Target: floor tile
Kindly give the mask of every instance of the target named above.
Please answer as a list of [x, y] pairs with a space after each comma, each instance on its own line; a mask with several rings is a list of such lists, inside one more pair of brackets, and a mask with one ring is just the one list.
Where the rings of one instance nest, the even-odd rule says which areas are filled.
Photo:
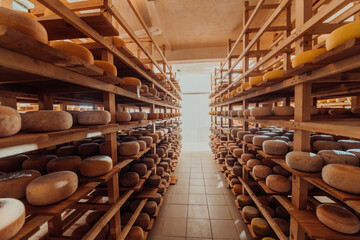
[[205, 187], [203, 186], [190, 186], [190, 191], [188, 192], [194, 194], [199, 193], [204, 194], [205, 192]]
[[168, 203], [171, 204], [188, 204], [188, 200], [189, 196], [187, 193], [173, 193]]
[[182, 186], [178, 185], [180, 186], [175, 185], [173, 190], [173, 194], [174, 193], [178, 194], [189, 193], [189, 186]]
[[222, 195], [223, 193], [222, 187], [223, 189], [223, 187], [205, 186], [206, 190], [206, 194], [220, 194]]
[[232, 219], [232, 217], [229, 210], [227, 206], [208, 206], [210, 217], [212, 219]]
[[169, 203], [166, 209], [165, 216], [167, 218], [186, 218], [187, 216], [188, 205], [170, 204]]
[[191, 172], [190, 174], [190, 178], [201, 178], [201, 180], [204, 176], [203, 173], [199, 172], [201, 173], [197, 172]]
[[215, 195], [209, 194], [211, 195], [207, 195], [207, 199], [208, 205], [220, 205], [224, 206], [224, 205], [226, 206], [227, 204], [225, 199], [223, 195]]
[[210, 220], [206, 219], [188, 219], [187, 224], [187, 232], [186, 236], [189, 237], [199, 237], [203, 238], [203, 237], [207, 238], [212, 237], [210, 222]]
[[204, 181], [203, 179], [191, 178], [190, 181], [190, 186], [204, 186]]
[[211, 220], [211, 223], [213, 238], [228, 239], [238, 239], [237, 233], [236, 229], [232, 220]]
[[209, 218], [208, 207], [207, 205], [189, 205], [188, 210], [188, 218], [196, 218], [207, 219]]
[[186, 218], [165, 218], [163, 227], [162, 232], [162, 236], [184, 237], [186, 236], [186, 232], [187, 220]]
[[204, 194], [194, 194], [190, 193], [189, 196], [189, 204], [206, 205], [207, 205], [206, 195]]

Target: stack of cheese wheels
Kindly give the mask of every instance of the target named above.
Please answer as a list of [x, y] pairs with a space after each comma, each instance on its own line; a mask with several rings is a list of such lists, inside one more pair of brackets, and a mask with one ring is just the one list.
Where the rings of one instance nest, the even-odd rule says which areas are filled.
[[[137, 89], [140, 89], [142, 85], [140, 80], [136, 78], [132, 77], [123, 77], [125, 78], [121, 78], [119, 85], [123, 88], [130, 91], [137, 91]], [[150, 89], [149, 90], [150, 92]]]
[[324, 162], [324, 165], [333, 164], [344, 164], [356, 166], [359, 166], [359, 159], [355, 154], [348, 152], [344, 151], [332, 150], [322, 150], [318, 152], [318, 155], [321, 156]]
[[108, 124], [111, 120], [111, 116], [109, 112], [104, 110], [94, 110], [92, 111], [83, 111], [78, 114], [78, 120], [80, 125], [103, 125]]
[[291, 189], [291, 181], [286, 177], [279, 175], [270, 175], [266, 177], [266, 186], [270, 188], [272, 190], [277, 192], [284, 193], [289, 192]]
[[132, 142], [122, 142], [118, 147], [118, 153], [122, 156], [131, 156], [135, 155], [140, 151], [140, 147], [138, 143], [134, 141], [130, 141]]
[[103, 175], [107, 173], [112, 169], [113, 163], [111, 158], [105, 155], [99, 155], [95, 156], [92, 156], [84, 159], [81, 164], [80, 167], [80, 174], [87, 177], [93, 177]]
[[316, 210], [316, 215], [320, 222], [326, 226], [336, 231], [346, 234], [353, 234], [357, 233], [360, 229], [360, 222], [357, 216], [350, 211], [343, 207], [335, 204], [320, 204]]
[[342, 191], [343, 191], [356, 194], [360, 194], [360, 185], [358, 184], [360, 180], [360, 168], [355, 166], [340, 164], [331, 164], [324, 166], [322, 170], [322, 178], [324, 182], [333, 187]]
[[288, 146], [286, 142], [281, 140], [267, 140], [263, 142], [263, 146], [262, 146], [265, 153], [272, 155], [283, 155], [287, 154], [288, 150]]
[[356, 38], [360, 38], [360, 21], [355, 21], [350, 23], [349, 23], [341, 27], [340, 27], [332, 32], [330, 34], [326, 39], [326, 48], [328, 51], [352, 39]]
[[104, 72], [104, 74], [108, 74], [115, 77], [117, 76], [117, 69], [114, 64], [111, 63], [107, 61], [98, 60], [94, 60], [94, 65], [97, 67], [101, 68]]
[[[21, 119], [20, 115], [15, 109], [8, 107], [4, 106], [0, 106], [0, 137], [5, 137], [14, 135], [20, 131], [21, 127]], [[1, 9], [0, 11], [0, 17], [1, 15]]]
[[249, 83], [251, 87], [257, 86], [258, 85], [263, 82], [263, 76], [258, 76], [250, 78]]
[[30, 204], [39, 206], [52, 204], [63, 200], [72, 195], [76, 190], [78, 186], [78, 179], [77, 175], [73, 172], [69, 171], [60, 171], [41, 176], [29, 183], [26, 189], [26, 196], [27, 200]]
[[314, 172], [321, 171], [321, 170], [323, 166], [323, 158], [320, 156], [313, 153], [307, 152], [294, 151], [286, 154], [286, 161], [287, 165], [293, 169], [300, 171], [307, 172]]
[[76, 57], [90, 64], [94, 64], [94, 58], [91, 52], [86, 48], [85, 47], [72, 42], [64, 41], [54, 41], [50, 43], [50, 47], [51, 46], [66, 53], [69, 57]]
[[42, 132], [57, 131], [66, 130], [72, 127], [73, 123], [71, 114], [67, 112], [63, 111], [47, 110], [41, 110], [39, 111], [27, 112], [21, 115], [21, 127], [22, 131], [27, 132]]
[[47, 165], [47, 171], [48, 173], [60, 171], [71, 171], [76, 172], [78, 171], [81, 164], [81, 158], [77, 156], [63, 156], [65, 157], [60, 157], [50, 160]]
[[116, 122], [126, 122], [131, 121], [131, 114], [127, 112], [116, 112], [115, 116], [116, 120]]
[[131, 115], [132, 122], [133, 121], [146, 120], [147, 118], [147, 114], [144, 112], [134, 112], [130, 113]]
[[283, 78], [285, 73], [287, 72], [284, 70], [272, 70], [274, 71], [270, 71], [264, 74], [263, 79], [264, 82], [268, 81], [272, 81], [274, 80]]
[[294, 115], [294, 107], [290, 106], [276, 106], [272, 108], [272, 114], [276, 116], [290, 116]]
[[0, 198], [12, 198], [21, 199], [25, 197], [25, 191], [28, 184], [35, 179], [41, 176], [41, 172], [34, 170], [26, 170], [24, 171], [18, 171], [10, 173], [5, 174], [0, 176]]
[[313, 151], [317, 153], [318, 152], [322, 150], [342, 150], [342, 147], [340, 143], [331, 141], [318, 140], [314, 142], [313, 141], [312, 147]]
[[46, 29], [37, 21], [24, 12], [17, 11], [6, 8], [1, 7], [0, 10], [0, 18], [1, 24], [7, 26], [16, 30], [36, 40], [45, 44], [48, 44], [48, 37]]
[[324, 48], [318, 48], [320, 49], [315, 49], [303, 52], [296, 56], [292, 61], [292, 67], [295, 68], [303, 64], [308, 63], [312, 63], [313, 58], [314, 58], [326, 52], [326, 49]]
[[7, 240], [12, 239], [18, 232], [21, 229], [25, 222], [25, 209], [24, 204], [20, 201], [16, 199], [10, 198], [0, 198], [0, 239]]
[[29, 158], [27, 155], [23, 154], [16, 154], [18, 155], [13, 155], [8, 157], [0, 158], [0, 172], [4, 172], [7, 173], [17, 171], [22, 169], [22, 163]]
[[139, 174], [135, 172], [126, 172], [120, 176], [119, 181], [121, 185], [121, 186], [126, 187], [133, 187], [137, 185], [140, 179]]

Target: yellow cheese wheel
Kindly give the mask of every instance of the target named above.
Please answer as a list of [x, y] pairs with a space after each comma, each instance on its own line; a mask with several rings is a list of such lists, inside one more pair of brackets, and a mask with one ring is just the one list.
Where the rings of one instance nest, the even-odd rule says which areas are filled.
[[273, 68], [277, 68], [281, 66], [282, 64], [283, 66], [283, 61], [281, 61], [277, 62], [276, 65], [275, 63]]
[[89, 157], [83, 160], [80, 166], [80, 174], [87, 177], [93, 177], [103, 175], [107, 173], [112, 169], [113, 165], [112, 159], [109, 157], [105, 155], [99, 155], [95, 156]]
[[70, 56], [74, 56], [79, 58], [89, 63], [90, 64], [94, 64], [94, 58], [92, 54], [89, 49], [85, 48], [85, 47], [72, 42], [62, 41], [54, 41], [50, 43], [50, 47], [51, 46], [59, 50], [64, 52]]
[[260, 215], [260, 211], [256, 208], [252, 206], [245, 206], [244, 208], [243, 206], [242, 212], [245, 218], [246, 219], [250, 221], [254, 218], [259, 216]]
[[263, 83], [263, 76], [258, 76], [250, 78], [249, 82], [250, 86], [256, 86], [260, 84], [262, 81]]
[[0, 8], [0, 23], [1, 25], [5, 25], [15, 29], [20, 32], [33, 38], [36, 40], [41, 42], [45, 44], [48, 44], [48, 37], [46, 29], [38, 22], [33, 18], [29, 16], [25, 13], [26, 12], [22, 13], [19, 11], [17, 11], [1, 7]]
[[237, 197], [237, 201], [239, 205], [243, 207], [251, 204], [252, 203], [252, 199], [249, 196], [245, 195], [238, 195]]
[[309, 63], [311, 63], [313, 59], [314, 58], [326, 52], [326, 49], [324, 48], [318, 48], [320, 49], [315, 49], [303, 52], [296, 56], [292, 61], [292, 67], [294, 68], [302, 64]]
[[21, 117], [19, 113], [14, 109], [10, 107], [2, 106], [0, 106], [0, 137], [4, 137], [11, 136], [15, 134], [20, 131], [21, 127]]
[[274, 71], [267, 72], [263, 77], [264, 81], [270, 81], [276, 79], [282, 78], [283, 76], [286, 72], [285, 70], [272, 70]]
[[112, 76], [116, 77], [117, 75], [117, 69], [114, 64], [111, 63], [107, 61], [98, 60], [94, 60], [94, 65], [104, 70], [104, 73], [107, 73], [111, 75]]
[[270, 235], [271, 231], [271, 229], [269, 225], [265, 219], [259, 218], [253, 218], [251, 221], [251, 226], [255, 234], [259, 235], [260, 236], [266, 236]]
[[233, 189], [236, 194], [242, 194], [242, 185], [240, 184], [235, 184], [233, 188]]
[[352, 39], [356, 38], [360, 38], [360, 21], [355, 21], [338, 28], [332, 32], [330, 34], [326, 39], [326, 48], [328, 51]]
[[25, 197], [25, 191], [28, 184], [35, 179], [41, 176], [41, 172], [34, 170], [27, 170], [23, 171], [18, 171], [10, 173], [5, 174], [1, 176], [0, 177], [0, 198], [12, 198], [21, 199]]
[[[140, 80], [136, 78], [132, 77], [123, 77], [125, 78], [121, 78], [121, 80], [119, 84], [119, 86], [127, 90], [133, 91], [138, 89], [136, 88], [141, 88], [142, 85]], [[149, 91], [150, 93], [150, 88]]]
[[249, 82], [245, 82], [241, 84], [241, 90], [243, 91], [247, 90], [245, 89], [247, 88], [251, 85], [250, 84]]
[[0, 239], [7, 240], [8, 240], [15, 236], [17, 232], [21, 229], [25, 222], [25, 209], [24, 204], [20, 201], [16, 199], [8, 198], [0, 198], [0, 216], [2, 216], [0, 219]]
[[118, 48], [125, 47], [126, 44], [125, 41], [123, 41], [120, 37], [116, 36], [113, 36], [112, 39], [114, 45]]

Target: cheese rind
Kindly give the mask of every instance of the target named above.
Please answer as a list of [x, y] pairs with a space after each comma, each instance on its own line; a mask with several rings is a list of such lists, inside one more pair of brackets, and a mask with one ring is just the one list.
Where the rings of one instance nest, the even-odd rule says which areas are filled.
[[257, 178], [266, 179], [271, 173], [272, 175], [272, 169], [267, 166], [261, 165], [257, 165], [252, 168], [253, 175], [254, 174]]
[[263, 77], [264, 81], [269, 81], [282, 78], [283, 76], [286, 72], [285, 70], [272, 70], [274, 71], [270, 71], [266, 73], [265, 73]]
[[25, 191], [28, 184], [35, 179], [41, 176], [41, 172], [34, 170], [26, 170], [22, 171], [18, 171], [10, 173], [5, 174], [0, 176], [0, 198], [12, 198], [21, 199], [25, 197], [26, 195]]
[[288, 146], [286, 142], [281, 140], [267, 140], [265, 141], [264, 141], [262, 146], [265, 153], [272, 155], [283, 155], [287, 154], [288, 150]]
[[249, 83], [249, 84], [251, 87], [256, 86], [263, 82], [263, 76], [258, 76], [250, 78]]
[[0, 137], [5, 137], [14, 135], [20, 131], [21, 127], [21, 117], [19, 113], [14, 109], [9, 107], [4, 106], [0, 106]]
[[112, 169], [113, 165], [113, 163], [111, 158], [105, 155], [98, 155], [96, 156], [92, 156], [84, 159], [81, 164], [80, 167], [80, 173], [82, 176], [89, 177], [93, 177], [103, 175], [107, 173]]
[[127, 112], [116, 112], [115, 114], [116, 122], [126, 122], [131, 121], [131, 114]]
[[94, 64], [95, 66], [100, 68], [104, 70], [104, 73], [108, 73], [109, 74], [112, 76], [116, 77], [117, 75], [117, 69], [114, 64], [111, 63], [107, 61], [98, 60], [94, 60]]
[[78, 114], [78, 120], [80, 125], [104, 125], [110, 123], [111, 119], [111, 116], [109, 112], [104, 110], [105, 111], [99, 110], [94, 110], [92, 111], [83, 111]]
[[313, 153], [307, 152], [294, 151], [286, 154], [286, 161], [287, 165], [293, 169], [300, 171], [307, 172], [314, 172], [321, 171], [322, 168], [324, 163], [323, 162], [323, 158], [320, 156]]
[[318, 49], [314, 49], [306, 51], [302, 53], [301, 53], [295, 57], [292, 61], [292, 67], [295, 68], [300, 65], [303, 64], [308, 63], [312, 63], [313, 58], [322, 54], [326, 52], [326, 49], [324, 48], [320, 48]]
[[344, 151], [332, 150], [322, 150], [317, 153], [317, 154], [322, 157], [324, 161], [324, 165], [333, 164], [344, 164], [356, 166], [359, 166], [359, 159], [355, 154], [348, 152]]
[[[136, 78], [132, 77], [123, 77], [125, 78], [121, 78], [120, 87], [124, 88], [125, 89], [130, 91], [134, 91], [141, 87], [142, 85], [140, 80]], [[151, 93], [152, 92], [151, 88], [149, 88], [149, 92]]]
[[21, 115], [21, 130], [25, 132], [44, 132], [57, 131], [66, 130], [72, 127], [73, 123], [72, 117], [70, 113], [64, 111], [46, 110], [41, 110], [37, 111], [27, 112]]
[[360, 194], [360, 185], [358, 184], [360, 180], [360, 168], [358, 167], [348, 165], [340, 164], [330, 164], [325, 166], [324, 166], [322, 170], [322, 178], [324, 182], [333, 187], [342, 191], [343, 191], [356, 194]]
[[250, 110], [250, 115], [256, 117], [270, 116], [272, 115], [272, 111], [270, 107], [265, 106], [263, 107], [255, 107], [251, 109]]
[[289, 192], [291, 189], [291, 183], [288, 178], [280, 175], [269, 175], [266, 179], [266, 186], [270, 188], [272, 190], [277, 192], [284, 193]]
[[64, 52], [70, 56], [74, 56], [83, 60], [89, 63], [90, 64], [94, 64], [94, 58], [90, 50], [83, 46], [72, 42], [64, 41], [54, 41], [49, 44], [53, 47]]
[[316, 153], [322, 150], [342, 150], [342, 147], [340, 143], [331, 141], [318, 140], [314, 142], [313, 141], [312, 147], [314, 152], [316, 152]]
[[276, 106], [272, 108], [272, 114], [276, 116], [290, 116], [294, 115], [294, 107], [290, 106]]
[[326, 39], [326, 48], [328, 51], [352, 39], [356, 38], [360, 38], [360, 21], [354, 21], [338, 28], [332, 32], [330, 34]]
[[23, 154], [16, 154], [18, 155], [7, 156], [9, 157], [0, 158], [0, 171], [3, 172], [7, 173], [17, 171], [22, 169], [22, 163], [29, 158], [27, 155]]
[[21, 229], [25, 222], [25, 208], [24, 204], [20, 201], [16, 199], [10, 198], [0, 198], [0, 216], [2, 216], [0, 219], [0, 239], [7, 240], [8, 240], [14, 237], [20, 229]]

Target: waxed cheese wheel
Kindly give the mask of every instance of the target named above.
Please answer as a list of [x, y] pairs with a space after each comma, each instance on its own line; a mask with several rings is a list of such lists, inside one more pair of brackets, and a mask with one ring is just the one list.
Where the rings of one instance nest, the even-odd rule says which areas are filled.
[[91, 156], [99, 154], [99, 144], [97, 143], [85, 143], [80, 145], [79, 145], [77, 150], [78, 154], [84, 157]]
[[234, 166], [233, 169], [233, 173], [238, 176], [242, 176], [242, 167], [240, 166]]
[[120, 176], [119, 183], [120, 181], [121, 186], [126, 187], [133, 187], [137, 185], [140, 179], [139, 174], [135, 172], [126, 172]]
[[272, 114], [276, 116], [290, 116], [294, 115], [294, 107], [290, 106], [276, 106], [272, 108]]
[[157, 207], [157, 205], [155, 201], [147, 201], [146, 204], [145, 204], [143, 209], [142, 212], [144, 212], [150, 215], [151, 215], [155, 214]]
[[294, 151], [286, 154], [286, 161], [287, 165], [293, 169], [300, 171], [307, 172], [316, 172], [321, 170], [323, 166], [324, 162], [322, 157], [313, 153], [307, 152]]
[[255, 155], [250, 153], [243, 153], [241, 156], [242, 161], [246, 163], [248, 160], [256, 158], [255, 157]]
[[76, 190], [78, 186], [78, 179], [77, 175], [73, 172], [69, 171], [60, 171], [41, 176], [29, 183], [26, 189], [26, 197], [28, 202], [33, 205], [39, 206], [52, 204], [63, 200], [67, 198], [73, 194]]
[[248, 160], [246, 164], [247, 164], [247, 166], [251, 169], [257, 165], [261, 165], [263, 163], [259, 160], [255, 159], [251, 159], [249, 160]]
[[272, 174], [272, 169], [266, 166], [262, 165], [257, 165], [252, 168], [252, 170], [253, 174], [258, 178], [264, 179], [271, 174]]
[[109, 112], [105, 110], [94, 110], [92, 111], [83, 111], [78, 114], [78, 120], [80, 125], [103, 125], [108, 124], [111, 120], [111, 116]]
[[145, 229], [150, 223], [150, 218], [149, 214], [145, 213], [141, 212], [143, 213], [140, 213], [134, 224], [136, 226], [138, 226], [142, 228], [143, 229]]
[[131, 115], [131, 120], [133, 121], [146, 120], [147, 118], [147, 114], [144, 112], [134, 112], [130, 113]]
[[340, 143], [336, 142], [328, 141], [318, 140], [314, 142], [313, 143], [312, 148], [315, 153], [316, 151], [316, 153], [322, 150], [342, 150], [342, 147]]
[[[121, 87], [127, 90], [132, 91], [136, 91], [136, 90], [141, 88], [142, 84], [140, 80], [134, 77], [123, 77], [122, 79], [121, 77], [121, 82], [119, 83], [120, 87]], [[150, 89], [149, 90], [150, 92]]]
[[76, 155], [77, 153], [77, 147], [73, 146], [75, 145], [70, 145], [68, 146], [63, 146], [58, 149], [57, 150], [57, 156], [61, 157], [65, 156], [69, 156]]
[[360, 168], [355, 166], [340, 164], [331, 164], [324, 166], [322, 170], [322, 178], [324, 182], [333, 187], [342, 191], [343, 191], [356, 194], [360, 194], [360, 183], [359, 185], [360, 177]]
[[272, 139], [270, 136], [262, 135], [257, 135], [253, 137], [252, 142], [255, 146], [262, 147], [262, 145], [264, 141]]
[[263, 107], [255, 107], [250, 110], [250, 115], [256, 117], [270, 116], [272, 115], [272, 111], [270, 107], [265, 106]]
[[247, 143], [252, 143], [252, 141], [255, 135], [253, 134], [246, 134], [243, 136], [243, 140]]
[[342, 148], [344, 151], [350, 149], [360, 149], [360, 141], [354, 140], [339, 140], [338, 143], [340, 143], [342, 147]]
[[5, 174], [0, 176], [0, 198], [12, 198], [21, 199], [25, 197], [25, 191], [28, 184], [35, 179], [41, 176], [41, 172], [34, 170], [26, 170], [22, 171], [18, 171]]
[[14, 135], [20, 131], [21, 127], [21, 117], [19, 113], [14, 109], [10, 107], [2, 106], [0, 106], [0, 137], [5, 137]]
[[272, 190], [276, 192], [285, 193], [290, 191], [291, 189], [291, 181], [286, 177], [279, 175], [270, 175], [266, 177], [266, 186]]
[[25, 223], [25, 208], [24, 204], [20, 201], [16, 199], [10, 198], [0, 198], [0, 216], [2, 216], [0, 219], [0, 239], [7, 240], [8, 240], [15, 236]]
[[292, 67], [295, 68], [298, 66], [299, 66], [302, 64], [308, 63], [312, 63], [313, 58], [322, 54], [326, 52], [326, 49], [324, 48], [317, 48], [319, 49], [314, 49], [303, 52], [299, 54], [294, 58], [292, 60]]
[[144, 240], [144, 232], [141, 227], [137, 226], [133, 227], [132, 227], [129, 232], [125, 238], [125, 240]]
[[150, 169], [154, 166], [154, 159], [152, 158], [143, 158], [142, 160], [142, 164], [143, 162], [146, 166], [148, 171]]
[[146, 143], [146, 147], [150, 147], [153, 142], [153, 138], [149, 136], [141, 136], [143, 137], [139, 137], [138, 140], [144, 141]]
[[66, 130], [72, 127], [73, 123], [72, 117], [70, 113], [64, 111], [46, 110], [41, 110], [37, 111], [28, 112], [21, 114], [21, 130], [25, 132], [44, 132], [57, 131]]
[[326, 226], [336, 231], [346, 234], [353, 234], [357, 233], [360, 229], [360, 222], [357, 216], [350, 211], [343, 207], [335, 204], [320, 204], [316, 209], [316, 215], [320, 222]]
[[355, 154], [348, 152], [344, 151], [332, 150], [322, 150], [318, 152], [318, 155], [322, 157], [324, 161], [324, 165], [333, 164], [344, 164], [356, 166], [359, 166], [359, 159]]
[[134, 141], [130, 142], [122, 142], [118, 147], [118, 151], [119, 155], [124, 156], [131, 156], [135, 155], [140, 151], [140, 147], [138, 143]]
[[288, 146], [286, 142], [281, 140], [267, 140], [263, 142], [263, 146], [262, 146], [265, 153], [272, 155], [286, 155], [288, 151]]
[[139, 174], [139, 176], [142, 176], [146, 174], [147, 172], [147, 166], [143, 163], [137, 163], [133, 165], [132, 165], [130, 169], [133, 172], [135, 172]]
[[131, 121], [131, 114], [127, 112], [116, 112], [115, 115], [116, 122], [126, 122]]
[[27, 155], [23, 154], [16, 154], [18, 155], [7, 156], [9, 157], [0, 158], [0, 171], [3, 172], [7, 173], [17, 171], [22, 169], [22, 163], [29, 158]]
[[249, 131], [238, 131], [237, 134], [237, 138], [240, 138], [238, 139], [243, 140], [243, 136], [247, 134], [251, 134], [251, 132]]
[[265, 219], [260, 218], [256, 217], [251, 220], [251, 226], [254, 233], [260, 236], [267, 236], [271, 234], [271, 229], [269, 225]]
[[146, 142], [141, 140], [139, 140], [135, 141], [139, 144], [139, 149], [140, 151], [144, 151], [146, 148]]
[[290, 223], [287, 221], [283, 219], [279, 218], [273, 218], [274, 222], [278, 225], [282, 232], [287, 236], [289, 235], [290, 229]]
[[113, 166], [113, 162], [111, 158], [105, 155], [95, 155], [97, 156], [92, 156], [84, 159], [81, 164], [80, 167], [80, 174], [86, 177], [93, 177], [103, 175], [107, 173], [111, 170]]
[[37, 156], [30, 158], [26, 160], [22, 163], [22, 169], [25, 170], [36, 170], [42, 173], [42, 174], [46, 173], [46, 167], [49, 161], [50, 161], [55, 158], [57, 158], [57, 156], [53, 155], [40, 155], [42, 156]]
[[242, 211], [244, 218], [250, 221], [254, 218], [259, 216], [260, 215], [260, 211], [256, 208], [252, 206], [246, 206], [244, 207], [243, 207]]
[[61, 157], [55, 158], [48, 162], [47, 167], [47, 171], [48, 173], [60, 171], [70, 171], [77, 172], [79, 169], [82, 161], [80, 157], [76, 156], [63, 156], [65, 157]]
[[94, 60], [94, 66], [101, 68], [104, 72], [112, 76], [116, 77], [117, 75], [117, 69], [114, 64], [111, 63], [107, 61], [99, 60]]

